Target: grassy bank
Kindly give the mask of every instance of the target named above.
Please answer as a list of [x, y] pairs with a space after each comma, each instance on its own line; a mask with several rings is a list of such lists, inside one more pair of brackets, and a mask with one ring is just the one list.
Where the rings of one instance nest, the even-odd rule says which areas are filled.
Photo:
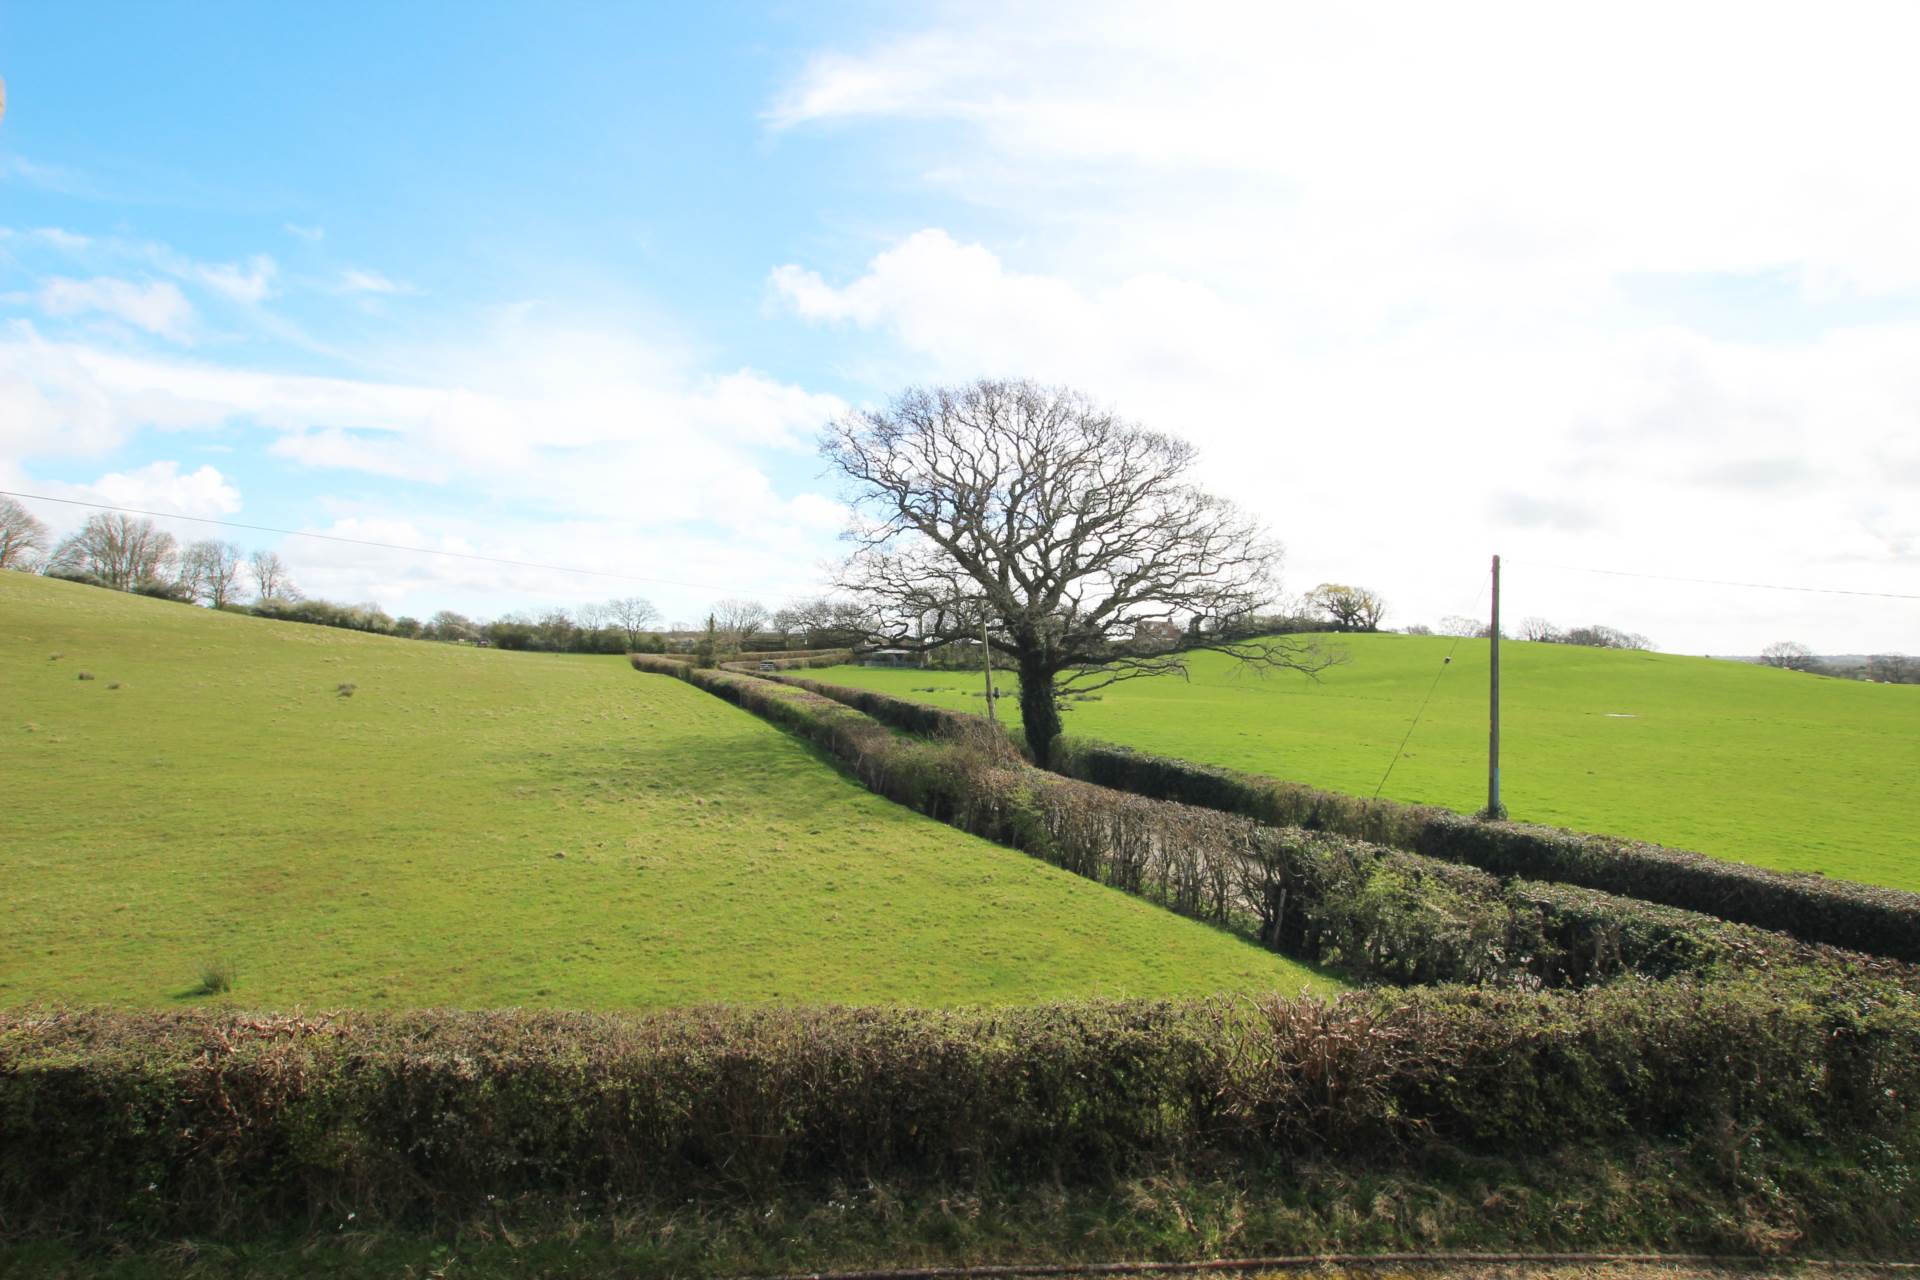
[[[0, 572], [0, 772], [9, 782], [0, 894], [9, 903], [8, 946], [0, 955], [0, 1005], [50, 999], [149, 1007], [238, 1001], [246, 1006], [649, 1008], [705, 1001], [1010, 1002], [1065, 996], [1325, 989], [1332, 985], [1269, 953], [873, 798], [808, 748], [751, 716], [676, 681], [637, 679], [621, 659], [482, 651], [227, 615], [50, 580]], [[234, 978], [230, 993], [204, 989], [223, 968]]]

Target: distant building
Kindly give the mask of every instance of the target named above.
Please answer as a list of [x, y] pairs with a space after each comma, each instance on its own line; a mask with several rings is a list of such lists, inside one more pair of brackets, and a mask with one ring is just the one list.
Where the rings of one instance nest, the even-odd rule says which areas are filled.
[[1170, 645], [1179, 643], [1185, 634], [1182, 628], [1169, 620], [1142, 620], [1136, 624], [1135, 639], [1139, 641], [1150, 641]]

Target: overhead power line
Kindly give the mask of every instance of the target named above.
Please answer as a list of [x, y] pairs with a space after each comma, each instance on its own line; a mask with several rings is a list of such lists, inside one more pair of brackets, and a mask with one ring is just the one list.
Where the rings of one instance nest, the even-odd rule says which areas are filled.
[[1872, 591], [1838, 588], [1711, 579], [1566, 565], [1525, 560], [1515, 561], [1509, 558], [1506, 563], [1599, 575], [1646, 579], [1700, 585], [1709, 585], [1791, 592], [1908, 600], [1920, 600], [1920, 594]]
[[[1442, 676], [1451, 664], [1455, 653], [1463, 636], [1456, 635], [1441, 663], [1436, 669], [1434, 677], [1404, 736], [1373, 794], [1373, 799], [1378, 799], [1400, 759], [1404, 754], [1414, 732], [1426, 712]], [[1478, 607], [1481, 598], [1487, 589], [1487, 583], [1483, 581], [1468, 608], [1469, 613]]]
[[665, 585], [703, 591], [716, 591], [749, 596], [757, 593], [743, 588], [656, 578], [569, 566], [437, 549], [230, 521], [12, 491], [0, 490], [0, 495], [149, 517], [190, 522], [414, 554], [438, 556], [497, 565], [589, 576], [654, 585]]

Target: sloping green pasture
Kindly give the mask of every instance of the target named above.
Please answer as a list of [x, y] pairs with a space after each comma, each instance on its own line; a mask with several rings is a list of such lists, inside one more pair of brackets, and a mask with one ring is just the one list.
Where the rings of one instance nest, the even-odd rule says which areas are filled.
[[[622, 659], [480, 651], [223, 614], [13, 573], [0, 573], [0, 898], [6, 905], [0, 1005], [50, 999], [145, 1007], [214, 999], [252, 1007], [505, 1006], [640, 1008], [703, 1002], [1008, 1002], [1067, 996], [1322, 989], [1331, 984], [1267, 951], [911, 813], [867, 793], [806, 747], [750, 715], [678, 681], [637, 676]], [[205, 962], [229, 961], [238, 981], [224, 997], [199, 993]]]
[[[1702, 658], [1504, 641], [1503, 796], [1514, 818], [1648, 840], [1785, 870], [1806, 871], [1907, 889], [1920, 889], [1920, 687], [1873, 685]], [[1312, 681], [1291, 672], [1259, 676], [1215, 655], [1196, 655], [1190, 681], [1162, 678], [1123, 683], [1070, 707], [1066, 732], [1365, 796], [1374, 793], [1431, 686], [1434, 696], [1381, 795], [1469, 812], [1485, 803], [1488, 644], [1482, 641], [1372, 634], [1321, 639], [1344, 647], [1349, 660]], [[840, 667], [805, 674], [977, 712], [983, 707], [980, 675]], [[1017, 702], [1003, 696], [1001, 714], [1018, 719]], [[1018, 688], [1008, 673], [998, 674], [1003, 690]]]

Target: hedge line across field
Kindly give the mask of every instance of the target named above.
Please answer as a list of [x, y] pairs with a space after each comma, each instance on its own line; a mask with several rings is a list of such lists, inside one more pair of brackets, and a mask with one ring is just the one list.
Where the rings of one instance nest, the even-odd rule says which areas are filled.
[[[1920, 894], [1843, 880], [1785, 873], [1643, 842], [1531, 824], [1485, 821], [1436, 807], [1361, 798], [1280, 780], [1148, 753], [1087, 739], [1063, 737], [1053, 746], [1053, 767], [1065, 775], [1133, 794], [1242, 815], [1264, 824], [1333, 832], [1509, 876], [1575, 885], [1787, 933], [1810, 942], [1920, 963]], [[895, 696], [780, 675], [782, 681], [827, 696], [910, 732], [963, 732], [957, 721], [979, 725], [982, 717], [930, 708]]]
[[1475, 868], [1323, 832], [1265, 827], [1249, 818], [1120, 792], [1029, 767], [980, 720], [947, 712], [934, 721], [897, 713], [898, 726], [933, 725], [946, 736], [922, 738], [903, 735], [796, 679], [772, 680], [636, 655], [636, 668], [682, 678], [820, 745], [876, 793], [972, 833], [1024, 851], [1077, 874], [1153, 900], [1183, 915], [1234, 929], [1272, 950], [1336, 968], [1356, 980], [1394, 983], [1467, 982], [1528, 987], [1587, 986], [1628, 972], [1656, 976], [1782, 966], [1871, 967], [1920, 989], [1913, 969], [1678, 910], [1573, 886], [1507, 881]]
[[1920, 894], [1841, 880], [1784, 873], [1648, 843], [1521, 823], [1484, 821], [1435, 807], [1366, 799], [1081, 739], [1063, 738], [1054, 751], [1056, 767], [1071, 776], [1137, 794], [1239, 814], [1263, 823], [1336, 832], [1451, 861], [1470, 864], [1499, 875], [1578, 885], [1793, 934], [1805, 940], [1910, 961], [1920, 961]]
[[795, 688], [802, 689], [854, 708], [883, 723], [904, 732], [929, 736], [968, 737], [990, 727], [984, 717], [940, 708], [872, 690], [834, 684], [787, 674], [769, 674], [769, 678]]
[[1098, 1183], [1151, 1163], [1261, 1168], [1328, 1155], [1357, 1162], [1448, 1149], [1546, 1153], [1593, 1141], [1704, 1142], [1752, 1158], [1785, 1145], [1856, 1156], [1848, 1198], [1912, 1229], [1920, 1193], [1906, 1169], [1920, 1163], [1920, 997], [1870, 980], [1836, 977], [1820, 987], [1751, 977], [1731, 982], [1641, 981], [1559, 995], [1443, 988], [1354, 993], [1336, 1000], [1081, 1003], [1003, 1010], [810, 1009], [688, 1010], [649, 1016], [501, 1013], [359, 1014], [336, 1020], [226, 1013], [0, 1012], [0, 1220], [10, 1232], [192, 1233], [477, 1214], [496, 1196], [688, 1197], [902, 1177], [1004, 1185], [1005, 1179]]
[[819, 651], [792, 651], [780, 653], [743, 653], [737, 658], [718, 664], [725, 669], [754, 672], [764, 663], [770, 664], [775, 670], [782, 671], [840, 666], [852, 660], [853, 650], [842, 649]]

